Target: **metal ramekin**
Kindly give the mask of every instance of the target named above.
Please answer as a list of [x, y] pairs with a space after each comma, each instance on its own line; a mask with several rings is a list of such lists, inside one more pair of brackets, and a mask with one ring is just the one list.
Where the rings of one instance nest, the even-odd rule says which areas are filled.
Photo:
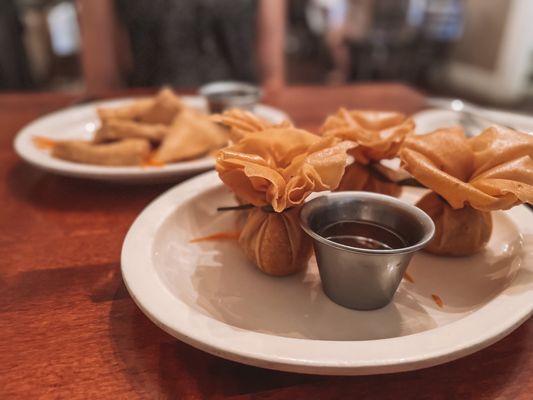
[[[361, 310], [370, 310], [384, 307], [392, 300], [407, 267], [414, 253], [427, 245], [434, 235], [435, 227], [430, 217], [419, 208], [392, 197], [376, 193], [351, 191], [331, 193], [316, 198], [306, 203], [302, 208], [300, 215], [301, 225], [305, 232], [310, 235], [313, 241], [324, 292], [335, 302], [346, 307]], [[319, 234], [323, 228], [336, 222], [349, 220], [371, 222], [385, 227], [399, 234], [407, 243], [406, 247], [389, 250], [374, 250], [351, 247], [328, 240]]]
[[[230, 108], [239, 108], [249, 110], [253, 110], [253, 108], [259, 101], [262, 94], [259, 87], [248, 83], [232, 81], [219, 81], [217, 82], [213, 82], [203, 86], [199, 90], [199, 94], [207, 99], [209, 111], [213, 113], [218, 113]], [[236, 91], [240, 94], [235, 95]]]

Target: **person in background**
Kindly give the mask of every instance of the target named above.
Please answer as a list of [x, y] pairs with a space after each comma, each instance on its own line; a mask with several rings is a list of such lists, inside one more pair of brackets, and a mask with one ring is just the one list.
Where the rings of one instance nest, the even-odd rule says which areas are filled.
[[307, 13], [308, 22], [312, 31], [319, 36], [323, 36], [333, 65], [326, 78], [326, 82], [330, 84], [342, 84], [353, 78], [354, 74], [353, 70], [357, 68], [357, 56], [353, 56], [361, 45], [367, 39], [372, 19], [373, 0], [310, 0], [308, 4]]
[[26, 89], [32, 87], [32, 81], [22, 39], [23, 35], [23, 28], [14, 0], [0, 0], [0, 90], [9, 90]]
[[462, 36], [464, 27], [464, 0], [429, 0], [424, 10], [423, 21], [417, 43], [417, 55], [416, 53], [418, 71], [417, 78], [419, 84], [427, 84], [431, 78], [431, 73], [440, 70], [449, 56], [453, 46]]
[[77, 0], [82, 38], [82, 60], [88, 92], [95, 92], [125, 85], [134, 86], [158, 86], [166, 84], [183, 87], [194, 87], [214, 80], [236, 80], [260, 82], [267, 91], [275, 91], [285, 84], [284, 68], [285, 0], [234, 0], [230, 2], [215, 0]]
[[345, 22], [345, 45], [349, 50], [349, 59], [350, 65], [349, 74], [349, 78], [354, 79], [360, 78], [360, 70], [367, 67], [364, 65], [368, 63], [368, 58], [365, 52], [365, 48], [368, 47], [368, 41], [373, 22], [373, 13], [375, 4], [373, 0], [348, 0], [346, 17]]
[[308, 3], [307, 14], [309, 24], [314, 33], [324, 37], [332, 64], [332, 69], [327, 73], [326, 82], [330, 84], [341, 84], [347, 81], [350, 67], [349, 52], [345, 40], [345, 27], [347, 8], [347, 0], [312, 0]]

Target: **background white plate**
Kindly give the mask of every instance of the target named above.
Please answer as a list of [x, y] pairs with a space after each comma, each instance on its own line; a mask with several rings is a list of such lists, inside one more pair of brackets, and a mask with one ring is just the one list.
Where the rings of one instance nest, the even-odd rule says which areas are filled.
[[[144, 167], [138, 166], [112, 167], [75, 163], [54, 158], [50, 155], [48, 151], [37, 148], [32, 141], [33, 136], [42, 136], [57, 140], [80, 139], [90, 141], [99, 125], [99, 120], [96, 113], [96, 107], [110, 107], [124, 105], [136, 99], [128, 98], [97, 102], [75, 106], [46, 115], [34, 121], [22, 129], [17, 135], [14, 143], [15, 149], [21, 158], [33, 165], [44, 170], [62, 175], [100, 180], [136, 183], [146, 183], [168, 181], [181, 176], [194, 174], [214, 167], [214, 157], [208, 156], [194, 160], [168, 164], [160, 167]], [[269, 121], [277, 123], [289, 118], [283, 111], [259, 103], [254, 110], [257, 115]], [[206, 100], [199, 96], [182, 96], [183, 101], [191, 107], [202, 110], [206, 109]]]
[[[413, 115], [416, 125], [416, 134], [425, 134], [440, 128], [461, 125], [460, 121], [461, 117], [460, 113], [454, 111], [441, 109], [431, 109], [418, 112]], [[503, 111], [493, 110], [487, 110], [481, 109], [480, 114], [485, 117], [496, 123], [507, 125], [526, 132], [533, 132], [533, 117], [521, 114]]]
[[[234, 204], [233, 196], [220, 182], [214, 171], [180, 184], [162, 195], [146, 208], [135, 221], [127, 235], [122, 250], [122, 268], [123, 278], [133, 299], [151, 320], [173, 336], [205, 351], [233, 360], [262, 367], [305, 373], [358, 375], [403, 371], [432, 366], [467, 355], [491, 344], [512, 331], [531, 315], [533, 307], [533, 215], [524, 205], [505, 212], [494, 212], [494, 231], [486, 250], [476, 256], [461, 258], [443, 258], [422, 253], [415, 256], [408, 270], [415, 283], [403, 281], [391, 305], [376, 311], [353, 311], [334, 304], [322, 292], [316, 266], [313, 262], [306, 273], [284, 278], [275, 278], [264, 275], [247, 261], [235, 241], [188, 243], [191, 239], [222, 231], [232, 230], [240, 212], [217, 212], [215, 207]], [[407, 189], [404, 199], [413, 202], [423, 193], [418, 189]], [[430, 294], [436, 294], [442, 298], [445, 307], [439, 309]]]

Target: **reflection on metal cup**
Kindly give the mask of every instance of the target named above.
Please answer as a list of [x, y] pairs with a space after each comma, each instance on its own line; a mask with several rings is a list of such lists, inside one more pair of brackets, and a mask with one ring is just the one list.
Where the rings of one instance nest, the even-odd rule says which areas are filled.
[[203, 96], [207, 99], [208, 106], [211, 113], [219, 113], [232, 108], [239, 108], [252, 111], [254, 106], [257, 104], [261, 97], [261, 91], [259, 87], [248, 83], [229, 81], [221, 81], [217, 82], [213, 82], [203, 86], [199, 90], [199, 94]]
[[[371, 310], [386, 306], [392, 299], [414, 253], [427, 245], [434, 235], [435, 227], [430, 217], [419, 208], [392, 197], [375, 193], [354, 191], [330, 193], [316, 198], [306, 203], [302, 208], [300, 215], [301, 224], [304, 231], [312, 237], [323, 288], [326, 295], [335, 302], [346, 307], [361, 310]], [[367, 248], [350, 246], [324, 237], [323, 233], [324, 229], [340, 221], [356, 221], [381, 227], [400, 236], [405, 245], [395, 248]]]

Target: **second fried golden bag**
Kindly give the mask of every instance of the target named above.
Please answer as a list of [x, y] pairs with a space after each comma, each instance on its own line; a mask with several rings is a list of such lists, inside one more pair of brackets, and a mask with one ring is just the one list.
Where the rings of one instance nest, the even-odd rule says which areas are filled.
[[348, 110], [341, 108], [337, 113], [328, 117], [321, 128], [321, 135], [326, 137], [331, 136], [344, 140], [349, 140], [356, 144], [348, 153], [354, 157], [354, 162], [346, 167], [342, 181], [337, 190], [342, 191], [361, 190], [375, 192], [395, 196], [399, 196], [402, 190], [401, 186], [376, 173], [372, 168], [372, 164], [379, 164], [382, 160], [395, 158], [401, 146], [406, 138], [413, 133], [414, 127], [413, 120], [400, 113], [394, 112], [382, 112], [358, 110]]
[[425, 250], [436, 254], [457, 256], [473, 254], [483, 249], [490, 237], [492, 230], [491, 211], [508, 209], [520, 203], [533, 203], [533, 137], [527, 134], [500, 127], [490, 127], [475, 137], [467, 139], [461, 127], [441, 129], [428, 134], [410, 137], [405, 143], [400, 155], [404, 168], [421, 183], [433, 191], [422, 198], [417, 205], [432, 217], [436, 227], [435, 237]]
[[396, 183], [385, 179], [380, 176], [367, 166], [356, 163], [352, 163], [345, 168], [345, 171], [340, 183], [336, 191], [368, 191], [398, 197], [401, 193], [402, 187]]
[[430, 216], [434, 222], [435, 226], [435, 235], [425, 250], [431, 253], [439, 255], [456, 256], [472, 255], [483, 249], [490, 238], [492, 231], [492, 220], [490, 212], [477, 210], [469, 206], [458, 209], [454, 209], [441, 197], [434, 192], [429, 192], [417, 202], [416, 206], [420, 208]]

